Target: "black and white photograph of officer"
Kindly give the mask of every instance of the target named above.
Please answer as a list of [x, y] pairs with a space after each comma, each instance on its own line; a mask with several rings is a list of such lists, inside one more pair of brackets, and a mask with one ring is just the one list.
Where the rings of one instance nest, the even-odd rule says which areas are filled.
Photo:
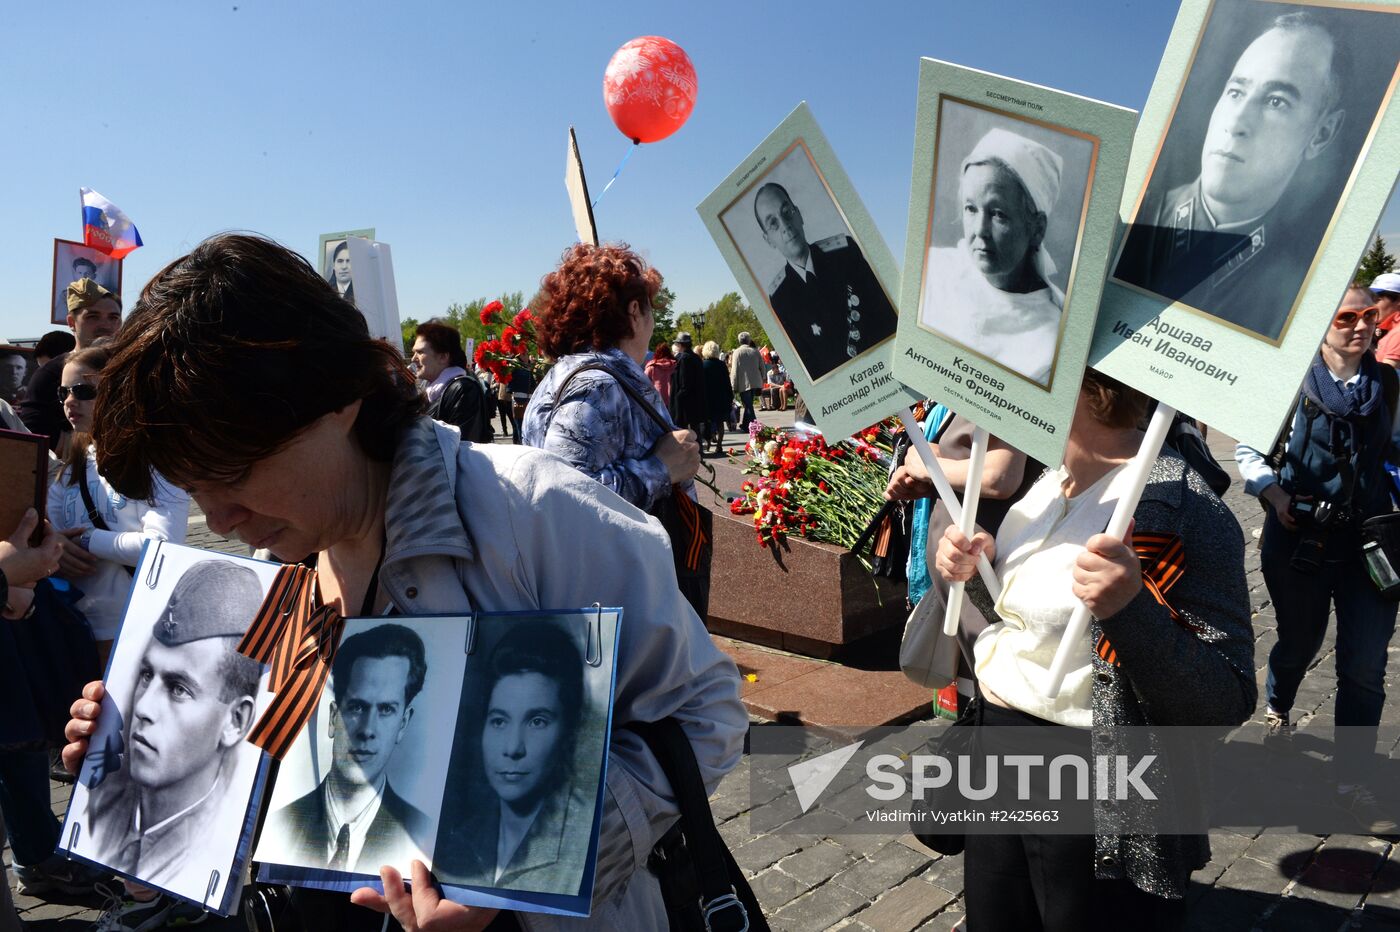
[[1114, 272], [1117, 280], [1180, 303], [1273, 343], [1281, 340], [1304, 282], [1394, 75], [1400, 41], [1400, 10], [1343, 10], [1319, 4], [1285, 4], [1255, 0], [1219, 0], [1215, 5]]
[[764, 287], [769, 305], [811, 380], [815, 381], [892, 337], [897, 325], [896, 312], [812, 162], [807, 150], [800, 143], [775, 163], [773, 167], [722, 213], [721, 219], [757, 282]]
[[[63, 838], [74, 852], [152, 886], [203, 902], [219, 903], [241, 835], [260, 750], [244, 740], [256, 720], [262, 665], [237, 653], [236, 646], [261, 605], [265, 587], [252, 567], [225, 560], [205, 560], [194, 563], [179, 577], [152, 628], [140, 629], [140, 610], [129, 612], [116, 646], [108, 681], [116, 707], [115, 726], [94, 741], [77, 778], [80, 784]], [[132, 602], [146, 597], [140, 584]]]

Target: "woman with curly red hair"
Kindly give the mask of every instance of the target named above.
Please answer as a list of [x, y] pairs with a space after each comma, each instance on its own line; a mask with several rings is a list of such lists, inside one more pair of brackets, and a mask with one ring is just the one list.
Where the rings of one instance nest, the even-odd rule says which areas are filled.
[[671, 493], [673, 485], [694, 499], [693, 479], [700, 466], [700, 447], [693, 431], [676, 429], [665, 403], [642, 368], [655, 325], [651, 302], [661, 286], [661, 275], [624, 244], [592, 245], [579, 243], [565, 252], [557, 269], [542, 280], [543, 306], [535, 308], [540, 347], [556, 363], [534, 393], [524, 418], [522, 431], [525, 444], [554, 452], [637, 507], [647, 510]]

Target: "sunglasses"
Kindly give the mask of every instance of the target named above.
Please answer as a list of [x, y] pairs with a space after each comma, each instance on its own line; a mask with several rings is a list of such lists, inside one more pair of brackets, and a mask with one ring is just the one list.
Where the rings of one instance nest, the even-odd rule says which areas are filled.
[[94, 401], [97, 395], [97, 386], [80, 383], [70, 386], [59, 386], [57, 392], [59, 403], [65, 402], [70, 394], [78, 401]]
[[1348, 329], [1354, 327], [1359, 317], [1367, 324], [1374, 324], [1378, 322], [1381, 310], [1375, 305], [1361, 310], [1343, 310], [1336, 314], [1332, 323], [1333, 327], [1337, 329]]

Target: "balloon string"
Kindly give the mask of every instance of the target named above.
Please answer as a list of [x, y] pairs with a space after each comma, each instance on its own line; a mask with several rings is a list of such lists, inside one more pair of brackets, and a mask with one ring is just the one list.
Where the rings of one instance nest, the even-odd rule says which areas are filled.
[[640, 146], [634, 141], [627, 149], [625, 154], [608, 182], [592, 203], [591, 207], [596, 209], [597, 204], [598, 204], [617, 179], [630, 158], [631, 154]]

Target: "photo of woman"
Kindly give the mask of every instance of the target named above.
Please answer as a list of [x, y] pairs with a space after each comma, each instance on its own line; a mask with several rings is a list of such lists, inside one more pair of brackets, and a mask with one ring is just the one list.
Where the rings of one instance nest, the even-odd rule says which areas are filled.
[[[919, 313], [920, 324], [1043, 387], [1050, 387], [1058, 347], [1065, 296], [1094, 150], [1092, 142], [997, 112], [943, 100], [933, 215]], [[962, 139], [976, 140], [969, 151], [962, 147]]]
[[442, 883], [571, 895], [577, 894], [583, 877], [595, 807], [597, 773], [586, 772], [589, 749], [580, 745], [581, 726], [591, 712], [584, 681], [586, 667], [577, 635], [552, 621], [502, 618], [505, 630], [486, 656], [479, 689], [464, 697], [452, 770], [468, 766], [472, 790], [457, 798], [465, 812], [458, 818], [443, 817], [434, 868]]

